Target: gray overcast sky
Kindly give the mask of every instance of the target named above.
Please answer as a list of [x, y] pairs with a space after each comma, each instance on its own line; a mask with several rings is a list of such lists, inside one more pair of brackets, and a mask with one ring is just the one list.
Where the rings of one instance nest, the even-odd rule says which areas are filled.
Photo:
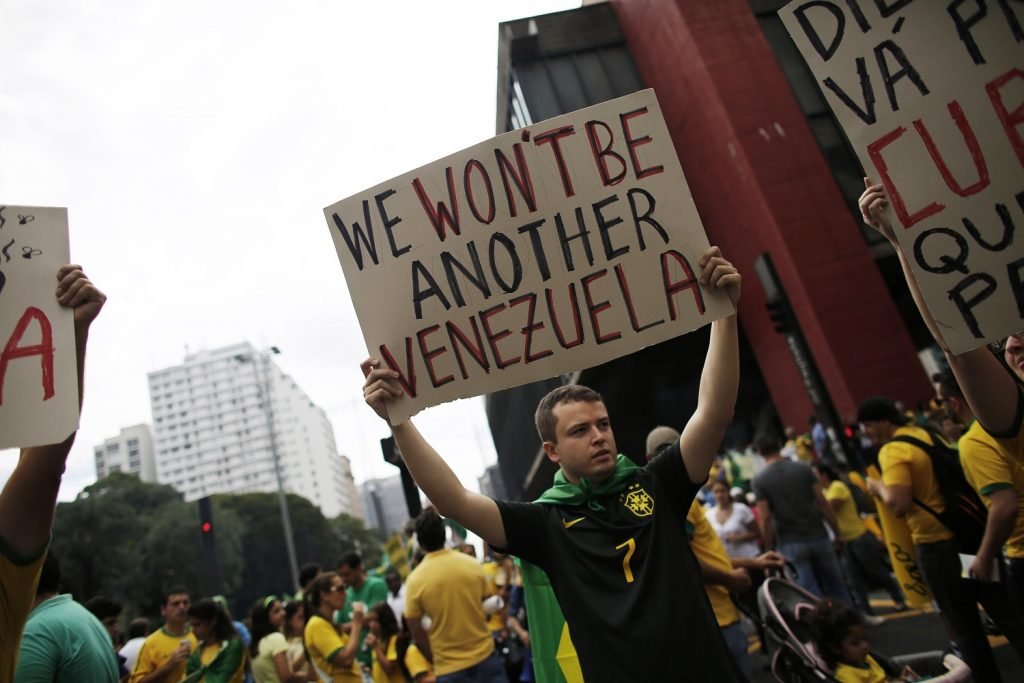
[[[91, 334], [83, 424], [68, 463], [60, 499], [69, 500], [95, 478], [92, 447], [127, 425], [151, 421], [146, 372], [182, 362], [185, 352], [243, 341], [281, 347], [278, 362], [331, 417], [340, 451], [352, 459], [356, 481], [395, 473], [381, 459], [378, 441], [388, 430], [361, 401], [359, 363], [366, 351], [321, 209], [337, 200], [494, 135], [498, 22], [580, 6], [579, 0], [491, 2], [193, 0], [121, 2], [109, 0], [0, 0], [0, 204], [69, 207], [72, 258], [110, 297]], [[468, 486], [495, 457], [480, 398], [428, 410], [416, 422]], [[14, 469], [16, 451], [1, 451], [0, 482]]]

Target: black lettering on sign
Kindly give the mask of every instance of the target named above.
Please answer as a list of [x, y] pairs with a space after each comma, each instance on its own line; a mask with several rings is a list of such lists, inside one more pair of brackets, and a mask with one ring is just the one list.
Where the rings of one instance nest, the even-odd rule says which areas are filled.
[[[969, 271], [966, 265], [969, 249], [966, 239], [958, 233], [948, 228], [939, 227], [924, 231], [916, 238], [913, 249], [916, 262], [926, 271], [935, 274], [947, 274], [955, 271], [967, 274]], [[934, 244], [938, 240], [930, 240], [931, 236], [945, 236], [951, 239], [956, 249], [955, 256], [949, 253], [942, 253], [938, 258], [938, 264], [925, 257], [924, 250], [925, 242], [930, 241]]]
[[[993, 295], [997, 288], [997, 283], [994, 277], [986, 273], [974, 273], [967, 276], [948, 292], [948, 296], [957, 308], [972, 334], [976, 338], [984, 338], [977, 319], [972, 310]], [[981, 283], [982, 288], [968, 294], [967, 290], [977, 283]]]

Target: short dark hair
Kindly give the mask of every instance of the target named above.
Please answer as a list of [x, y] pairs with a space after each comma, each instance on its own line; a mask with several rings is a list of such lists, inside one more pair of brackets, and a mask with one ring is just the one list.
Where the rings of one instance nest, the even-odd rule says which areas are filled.
[[781, 442], [775, 434], [770, 432], [764, 432], [757, 436], [754, 443], [754, 447], [758, 454], [762, 456], [766, 456], [779, 453], [781, 449]]
[[557, 420], [552, 412], [557, 405], [564, 403], [587, 402], [603, 402], [603, 399], [599, 393], [591, 388], [576, 384], [572, 384], [559, 387], [553, 390], [541, 399], [535, 412], [535, 424], [541, 440], [545, 442], [553, 442], [557, 441], [555, 428]]
[[57, 558], [52, 552], [48, 551], [41, 568], [40, 577], [36, 592], [36, 596], [59, 592], [61, 581], [61, 573], [60, 564]]
[[123, 609], [122, 605], [116, 601], [101, 595], [92, 598], [84, 603], [85, 608], [100, 620], [112, 617], [118, 617], [121, 613]]
[[239, 637], [228, 614], [217, 602], [210, 598], [203, 598], [190, 606], [187, 612], [187, 616], [203, 622], [209, 622], [213, 624], [213, 631], [215, 640], [222, 641]]
[[299, 575], [299, 579], [300, 587], [304, 587], [321, 573], [321, 565], [314, 563], [307, 563], [302, 566]]
[[446, 531], [443, 519], [431, 508], [425, 508], [416, 519], [415, 532], [419, 546], [427, 552], [435, 551], [444, 547], [446, 538]]
[[873, 396], [862, 401], [858, 408], [857, 422], [874, 422], [885, 421], [897, 426], [902, 426], [909, 422], [908, 418], [902, 414], [892, 399], [880, 396]]
[[350, 551], [343, 555], [338, 562], [338, 567], [344, 566], [353, 569], [360, 567], [364, 563], [361, 557], [356, 551]]
[[824, 463], [815, 462], [812, 467], [825, 476], [830, 481], [839, 481], [840, 478], [836, 470], [832, 467]]
[[151, 628], [149, 619], [142, 617], [138, 617], [130, 621], [128, 632], [128, 639], [139, 638], [143, 638], [149, 635]]
[[166, 606], [171, 596], [182, 594], [189, 595], [189, 591], [185, 586], [178, 584], [180, 585], [173, 585], [165, 590], [162, 597], [163, 597], [162, 604]]

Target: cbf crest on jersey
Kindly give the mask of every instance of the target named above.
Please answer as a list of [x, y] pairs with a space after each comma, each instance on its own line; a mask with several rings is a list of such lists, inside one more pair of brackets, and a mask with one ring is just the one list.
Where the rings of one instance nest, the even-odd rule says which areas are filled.
[[638, 517], [646, 517], [652, 515], [654, 510], [654, 500], [638, 482], [630, 485], [622, 498], [623, 504], [628, 510]]

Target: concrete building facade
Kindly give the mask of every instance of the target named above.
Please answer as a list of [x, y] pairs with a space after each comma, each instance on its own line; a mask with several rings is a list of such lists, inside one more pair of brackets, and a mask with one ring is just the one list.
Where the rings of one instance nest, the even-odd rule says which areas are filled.
[[97, 479], [102, 479], [115, 472], [122, 472], [134, 474], [142, 481], [152, 483], [157, 482], [153, 435], [149, 424], [141, 424], [122, 428], [117, 436], [107, 439], [101, 444], [94, 447], [95, 466]]
[[354, 485], [348, 461], [337, 453], [332, 425], [323, 410], [314, 404], [290, 376], [284, 374], [271, 358], [276, 349], [261, 352], [246, 342], [217, 349], [188, 354], [182, 364], [149, 373], [149, 390], [154, 423], [157, 481], [175, 486], [189, 501], [216, 493], [273, 492], [277, 490], [273, 452], [276, 447], [284, 490], [308, 498], [328, 517], [358, 511], [358, 503], [352, 496]]
[[365, 509], [365, 518], [367, 527], [378, 529], [388, 534], [402, 530], [409, 518], [409, 515], [400, 474], [386, 478], [368, 480], [360, 485], [360, 489]]

